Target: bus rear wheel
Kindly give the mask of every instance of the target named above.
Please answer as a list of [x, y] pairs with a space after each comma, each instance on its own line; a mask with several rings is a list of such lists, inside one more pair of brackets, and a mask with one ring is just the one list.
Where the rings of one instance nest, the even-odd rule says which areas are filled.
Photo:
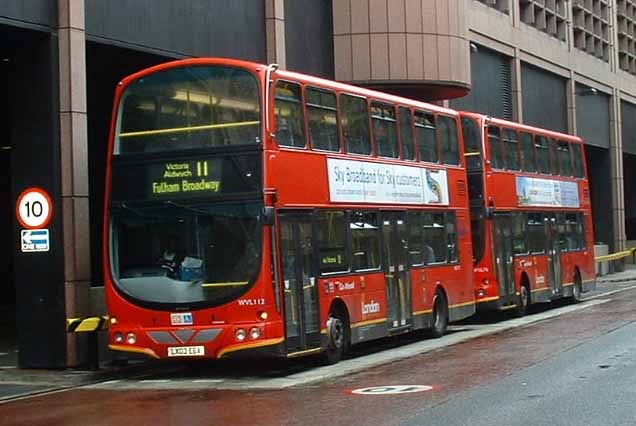
[[348, 325], [344, 315], [337, 310], [329, 315], [329, 319], [327, 321], [327, 346], [322, 355], [323, 362], [328, 365], [335, 364], [340, 361], [347, 348]]
[[436, 292], [433, 309], [433, 323], [429, 333], [432, 338], [440, 338], [446, 333], [448, 325], [448, 308], [445, 296], [441, 291]]
[[573, 303], [578, 303], [582, 301], [582, 283], [581, 278], [579, 273], [577, 272], [574, 280], [571, 299]]
[[528, 289], [527, 285], [523, 284], [520, 288], [518, 300], [517, 305], [515, 312], [516, 316], [520, 317], [524, 316], [527, 312], [528, 307], [530, 303], [530, 293]]

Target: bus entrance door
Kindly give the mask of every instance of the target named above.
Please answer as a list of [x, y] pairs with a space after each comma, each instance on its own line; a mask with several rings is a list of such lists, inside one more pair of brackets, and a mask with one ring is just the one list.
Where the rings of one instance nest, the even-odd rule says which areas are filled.
[[398, 212], [383, 212], [382, 228], [385, 264], [385, 272], [387, 288], [388, 322], [389, 329], [407, 328], [412, 324], [412, 313], [407, 241], [408, 237], [404, 213]]
[[494, 236], [494, 248], [493, 253], [497, 279], [499, 283], [500, 294], [499, 294], [501, 306], [513, 304], [517, 302], [514, 279], [513, 247], [512, 242], [512, 220], [509, 214], [498, 214], [494, 216]]
[[549, 275], [550, 285], [552, 296], [561, 296], [563, 292], [563, 288], [561, 278], [560, 247], [559, 244], [559, 232], [556, 214], [553, 213], [544, 215], [544, 221], [546, 229], [547, 241], [548, 259], [549, 265], [548, 269]]
[[317, 348], [321, 348], [317, 283], [313, 265], [312, 234], [312, 228], [311, 213], [291, 213], [280, 215], [280, 225], [281, 247], [283, 274], [286, 336], [286, 348], [288, 354]]

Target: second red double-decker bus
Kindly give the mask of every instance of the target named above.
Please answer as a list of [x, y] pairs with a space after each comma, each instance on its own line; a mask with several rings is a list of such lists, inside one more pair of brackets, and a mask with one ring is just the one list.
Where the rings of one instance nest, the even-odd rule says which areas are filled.
[[192, 59], [156, 66], [125, 79], [117, 89], [111, 135], [104, 240], [106, 294], [111, 322], [109, 346], [114, 350], [143, 353], [153, 357], [222, 357], [248, 354], [292, 357], [322, 352], [329, 363], [337, 361], [349, 345], [415, 329], [429, 329], [434, 336], [445, 334], [447, 323], [475, 313], [468, 201], [459, 115], [451, 110], [309, 76], [279, 70], [275, 67], [226, 59]]
[[563, 297], [570, 297], [578, 301], [582, 293], [593, 289], [595, 285], [592, 216], [584, 153], [584, 144], [580, 138], [477, 114], [461, 112], [471, 207], [475, 290], [478, 309], [515, 309], [519, 315], [523, 315], [530, 303], [546, 302]]

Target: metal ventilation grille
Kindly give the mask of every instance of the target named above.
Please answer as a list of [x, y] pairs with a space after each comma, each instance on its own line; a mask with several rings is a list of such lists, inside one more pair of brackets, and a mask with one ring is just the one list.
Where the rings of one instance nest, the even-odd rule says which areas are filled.
[[506, 57], [501, 62], [501, 72], [502, 92], [502, 96], [503, 118], [508, 120], [512, 120], [512, 97], [511, 74], [511, 69], [510, 62]]
[[462, 196], [466, 195], [466, 183], [464, 180], [461, 180], [457, 181], [457, 188], [458, 194]]

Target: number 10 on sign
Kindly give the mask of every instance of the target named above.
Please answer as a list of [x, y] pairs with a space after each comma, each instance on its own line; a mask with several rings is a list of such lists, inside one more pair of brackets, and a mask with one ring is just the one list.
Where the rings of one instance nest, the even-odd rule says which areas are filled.
[[47, 226], [51, 219], [53, 207], [50, 196], [43, 190], [39, 188], [29, 188], [21, 193], [17, 200], [16, 209], [17, 219], [24, 228], [31, 229], [43, 228]]

